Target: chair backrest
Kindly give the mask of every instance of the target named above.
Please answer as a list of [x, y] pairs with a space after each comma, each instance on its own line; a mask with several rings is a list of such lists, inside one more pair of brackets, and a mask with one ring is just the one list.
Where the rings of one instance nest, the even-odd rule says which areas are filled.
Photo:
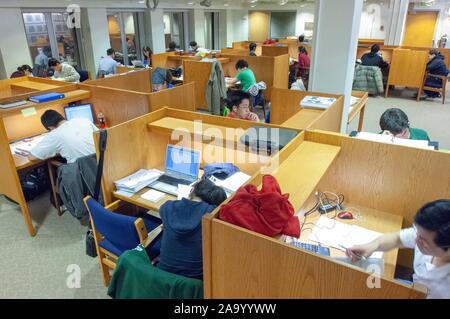
[[122, 251], [133, 249], [141, 243], [134, 223], [137, 218], [112, 212], [106, 209], [91, 197], [86, 202], [86, 203], [92, 218], [95, 230], [101, 234], [106, 239], [118, 249]]
[[80, 80], [78, 81], [83, 82], [89, 79], [89, 72], [84, 70], [78, 70], [79, 76], [80, 74]]

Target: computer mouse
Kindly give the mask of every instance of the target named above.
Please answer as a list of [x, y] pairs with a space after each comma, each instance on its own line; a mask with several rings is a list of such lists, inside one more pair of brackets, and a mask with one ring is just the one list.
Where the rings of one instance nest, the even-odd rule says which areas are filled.
[[342, 211], [344, 212], [340, 212], [338, 215], [338, 218], [343, 219], [353, 219], [353, 217], [352, 213], [347, 211]]

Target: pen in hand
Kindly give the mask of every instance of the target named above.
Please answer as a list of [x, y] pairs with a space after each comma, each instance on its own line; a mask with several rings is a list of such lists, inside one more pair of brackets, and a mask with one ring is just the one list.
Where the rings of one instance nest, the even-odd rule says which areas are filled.
[[[340, 245], [338, 246], [345, 250], [346, 254], [350, 257], [351, 255], [355, 257], [359, 260], [366, 260], [367, 258], [365, 256], [357, 254], [355, 252], [348, 250], [350, 249], [342, 245]], [[349, 253], [350, 252], [352, 253]]]

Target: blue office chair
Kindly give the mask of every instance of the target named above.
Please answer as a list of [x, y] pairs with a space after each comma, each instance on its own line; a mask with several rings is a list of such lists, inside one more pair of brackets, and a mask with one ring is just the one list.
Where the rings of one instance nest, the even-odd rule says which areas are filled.
[[82, 82], [83, 82], [90, 79], [90, 75], [88, 71], [84, 70], [77, 70], [78, 74], [79, 72], [80, 77], [79, 81]]
[[[160, 245], [159, 237], [162, 229], [161, 220], [151, 216], [145, 218], [139, 218], [125, 215], [113, 212], [119, 207], [120, 201], [117, 201], [105, 207], [89, 196], [83, 199], [90, 216], [92, 228], [94, 235], [96, 247], [105, 286], [108, 286], [111, 278], [110, 273], [110, 269], [114, 270], [118, 259], [125, 251], [136, 248], [140, 244], [146, 246], [151, 242], [157, 241], [152, 246], [149, 254], [155, 256], [159, 255]], [[151, 229], [151, 233], [146, 232]]]

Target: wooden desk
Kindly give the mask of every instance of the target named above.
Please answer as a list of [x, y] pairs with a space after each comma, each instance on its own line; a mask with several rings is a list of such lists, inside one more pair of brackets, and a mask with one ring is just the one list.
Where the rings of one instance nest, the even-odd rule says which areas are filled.
[[[418, 209], [424, 204], [437, 198], [448, 198], [450, 194], [450, 172], [444, 168], [450, 165], [450, 154], [355, 139], [341, 134], [306, 130], [299, 135], [291, 146], [280, 156], [278, 168], [272, 173], [277, 179], [283, 194], [287, 194], [297, 213], [301, 207], [307, 209], [315, 203], [316, 191], [327, 191], [345, 195], [344, 206], [346, 210], [359, 209], [362, 219], [342, 222], [354, 223], [381, 233], [393, 231], [410, 226]], [[204, 292], [205, 298], [385, 298], [425, 298], [426, 290], [421, 284], [406, 285], [393, 279], [395, 264], [412, 265], [412, 258], [404, 264], [405, 250], [389, 252], [384, 255], [386, 265], [384, 274], [379, 278], [380, 289], [370, 289], [366, 284], [372, 273], [360, 268], [287, 244], [278, 237], [269, 237], [220, 220], [219, 208], [202, 219]], [[253, 175], [249, 183], [260, 187], [263, 173]], [[308, 216], [307, 222], [314, 222], [318, 214]], [[309, 236], [306, 224], [302, 236]], [[404, 187], [404, 179], [408, 179], [408, 187]], [[411, 171], [417, 172], [412, 177]]]
[[[41, 125], [40, 117], [46, 110], [51, 109], [58, 111], [60, 114], [64, 114], [63, 108], [71, 102], [87, 100], [90, 96], [90, 92], [78, 89], [72, 90], [72, 88], [78, 88], [78, 85], [72, 84], [56, 89], [65, 94], [65, 98], [53, 101], [42, 103], [29, 102], [25, 105], [9, 109], [0, 110], [0, 168], [0, 192], [11, 199], [17, 202], [20, 206], [27, 229], [30, 235], [34, 236], [36, 233], [21, 186], [18, 173], [19, 171], [37, 166], [43, 165], [45, 161], [30, 162], [27, 157], [11, 153], [10, 142], [24, 138], [44, 133], [47, 130]], [[22, 111], [29, 108], [34, 108], [27, 114], [23, 114]], [[64, 91], [69, 88], [71, 91]]]
[[[336, 217], [337, 212], [331, 212], [325, 216], [329, 218], [335, 217], [335, 220], [342, 223], [347, 224], [360, 226], [377, 232], [384, 233], [396, 232], [402, 230], [403, 217], [387, 213], [374, 209], [364, 207], [350, 203], [346, 203], [345, 206], [349, 208], [344, 210], [352, 212], [355, 217], [353, 220], [342, 220]], [[383, 253], [384, 265], [384, 274], [386, 277], [394, 279], [395, 269], [397, 263], [398, 249], [391, 250], [393, 251]], [[308, 238], [320, 216], [320, 212], [315, 212], [309, 216], [302, 218], [303, 223], [306, 223], [302, 231], [300, 238], [301, 241], [316, 244], [317, 242], [308, 239]], [[330, 257], [346, 257], [345, 252], [330, 246]]]
[[352, 95], [360, 99], [356, 105], [351, 106], [351, 108], [348, 115], [348, 120], [347, 124], [349, 125], [353, 120], [359, 112], [359, 114], [358, 131], [362, 131], [365, 109], [368, 99], [368, 92], [354, 91], [353, 90]]
[[31, 81], [21, 81], [23, 82], [18, 82], [11, 85], [12, 88], [18, 90], [22, 89], [26, 89], [34, 91], [39, 91], [50, 90], [59, 87], [59, 86], [52, 84], [35, 82]]
[[174, 195], [167, 194], [161, 199], [157, 202], [152, 202], [141, 197], [141, 195], [150, 190], [150, 188], [146, 187], [145, 188], [129, 197], [119, 193], [116, 190], [113, 194], [114, 197], [123, 201], [150, 211], [158, 213], [162, 205], [168, 201], [178, 199]]

